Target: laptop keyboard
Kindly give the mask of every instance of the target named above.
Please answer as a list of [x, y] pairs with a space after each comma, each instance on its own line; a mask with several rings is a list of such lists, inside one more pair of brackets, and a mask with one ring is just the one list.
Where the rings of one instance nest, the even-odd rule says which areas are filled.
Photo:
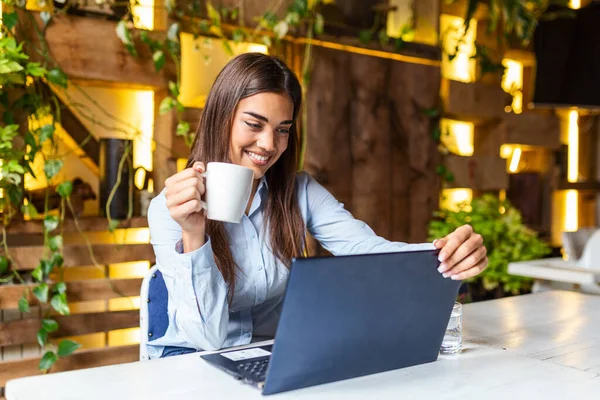
[[264, 360], [245, 362], [247, 363], [238, 364], [237, 368], [242, 371], [250, 375], [254, 379], [259, 382], [265, 381], [267, 369], [269, 364], [269, 359], [264, 359]]

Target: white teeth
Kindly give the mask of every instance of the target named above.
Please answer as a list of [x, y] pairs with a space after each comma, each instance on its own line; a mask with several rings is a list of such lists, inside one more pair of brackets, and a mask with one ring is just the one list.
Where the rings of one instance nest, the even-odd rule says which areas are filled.
[[258, 161], [263, 161], [263, 162], [268, 160], [270, 158], [266, 156], [261, 156], [257, 154], [253, 153], [249, 151], [247, 151], [248, 156]]

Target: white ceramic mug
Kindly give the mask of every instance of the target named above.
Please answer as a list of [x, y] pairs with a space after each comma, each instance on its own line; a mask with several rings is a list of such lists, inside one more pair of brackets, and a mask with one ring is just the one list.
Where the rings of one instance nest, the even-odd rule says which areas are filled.
[[208, 162], [206, 171], [201, 175], [205, 177], [205, 201], [202, 201], [202, 206], [206, 209], [208, 219], [226, 222], [239, 223], [244, 215], [251, 192], [253, 180], [253, 170], [235, 164], [219, 162]]

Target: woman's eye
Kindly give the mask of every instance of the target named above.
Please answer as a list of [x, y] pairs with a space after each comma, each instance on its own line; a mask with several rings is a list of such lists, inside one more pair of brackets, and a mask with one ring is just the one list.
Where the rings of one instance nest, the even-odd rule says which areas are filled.
[[290, 133], [290, 129], [288, 128], [279, 128], [278, 131], [279, 133], [284, 134], [288, 134]]
[[245, 121], [246, 124], [253, 129], [261, 129], [261, 125], [259, 124], [257, 124]]

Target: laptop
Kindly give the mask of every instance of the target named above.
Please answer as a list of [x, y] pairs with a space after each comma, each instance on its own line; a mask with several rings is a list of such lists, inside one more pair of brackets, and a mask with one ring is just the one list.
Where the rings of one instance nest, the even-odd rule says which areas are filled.
[[266, 395], [432, 362], [437, 359], [443, 338], [461, 282], [443, 278], [438, 271], [437, 249], [394, 253], [328, 257], [299, 258], [293, 260], [273, 346], [261, 346], [200, 356], [205, 360], [242, 381], [258, 388]]

